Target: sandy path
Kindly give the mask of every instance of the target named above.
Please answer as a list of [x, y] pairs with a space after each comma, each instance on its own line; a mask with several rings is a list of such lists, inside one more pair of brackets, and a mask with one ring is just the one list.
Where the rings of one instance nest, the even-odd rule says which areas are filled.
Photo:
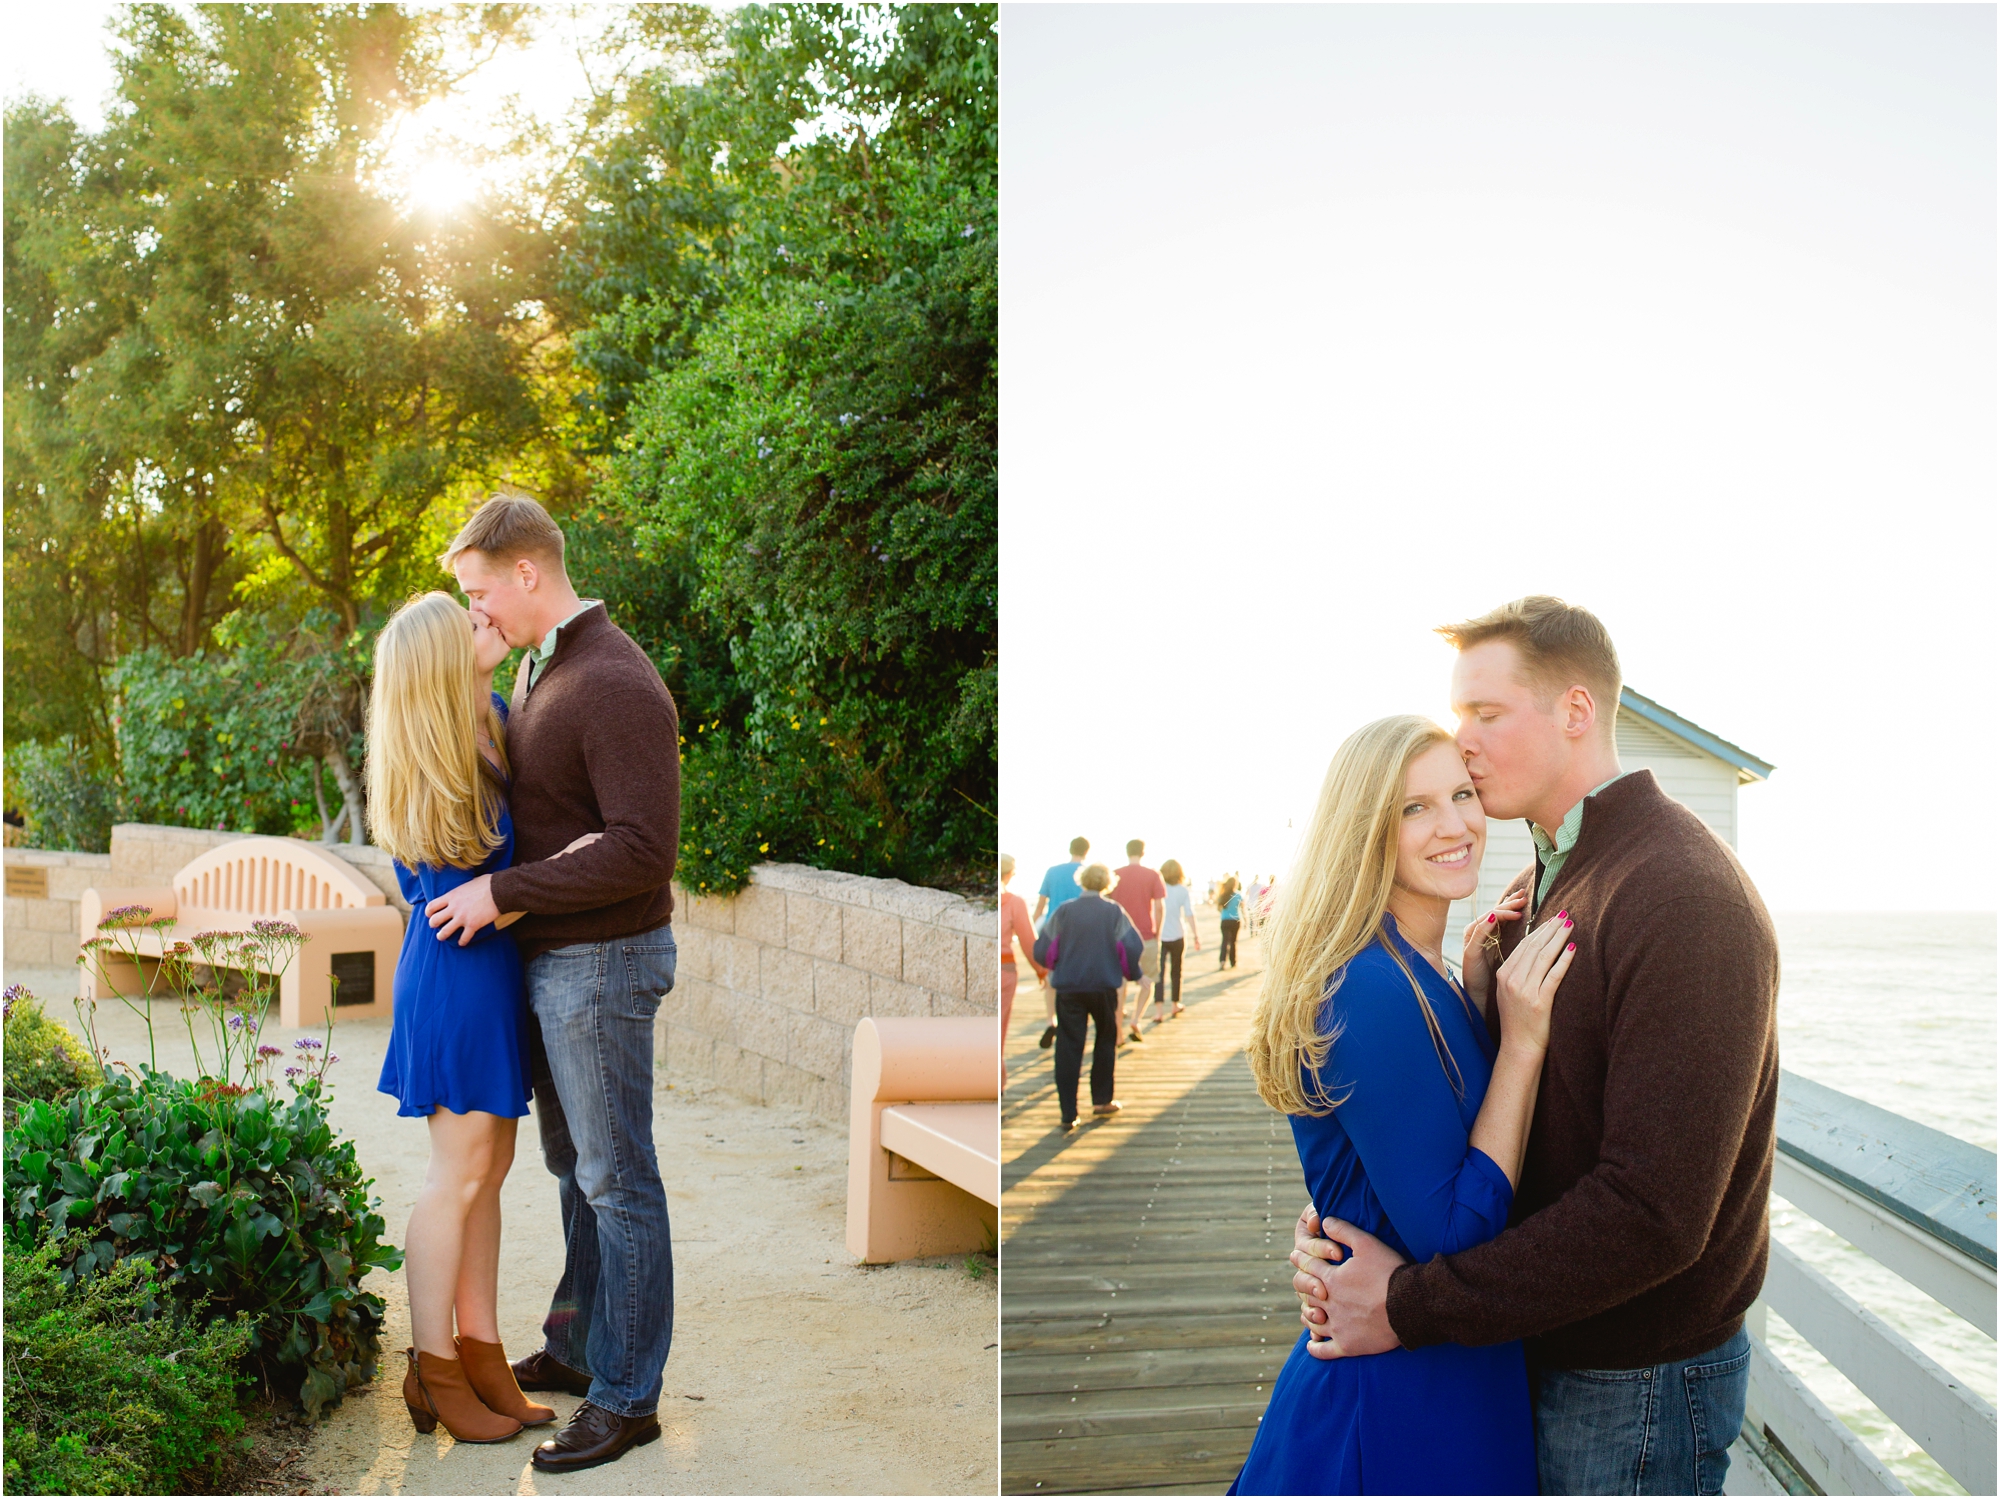
[[[402, 1275], [374, 1275], [369, 1284], [388, 1304], [381, 1377], [348, 1397], [317, 1434], [301, 1463], [327, 1492], [369, 1494], [994, 1493], [997, 1489], [997, 1279], [992, 1258], [927, 1260], [880, 1268], [856, 1267], [844, 1250], [846, 1133], [807, 1116], [747, 1103], [703, 1083], [678, 1081], [655, 1091], [655, 1137], [668, 1187], [675, 1251], [677, 1324], [660, 1411], [665, 1437], [613, 1464], [562, 1478], [536, 1474], [528, 1461], [536, 1433], [492, 1446], [454, 1444], [443, 1431], [418, 1437], [401, 1406], [400, 1382], [410, 1325]], [[392, 1101], [374, 1091], [390, 1022], [348, 1022], [336, 1029], [333, 1117], [374, 1177], [392, 1242], [399, 1242], [428, 1158], [422, 1123], [397, 1118]], [[512, 1354], [531, 1350], [563, 1257], [554, 1181], [543, 1169], [532, 1114], [522, 1121], [515, 1167], [503, 1192], [506, 1237], [499, 1309], [503, 1338]], [[118, 1059], [145, 1058], [145, 1026], [114, 1002], [99, 1008], [99, 1034]], [[73, 971], [9, 970], [6, 982], [27, 982], [67, 1024]], [[175, 1007], [159, 1005], [155, 1020], [161, 1066], [183, 1073], [192, 1061]], [[288, 1050], [296, 1034], [274, 1023], [266, 1037]], [[576, 1399], [541, 1395], [566, 1418]]]

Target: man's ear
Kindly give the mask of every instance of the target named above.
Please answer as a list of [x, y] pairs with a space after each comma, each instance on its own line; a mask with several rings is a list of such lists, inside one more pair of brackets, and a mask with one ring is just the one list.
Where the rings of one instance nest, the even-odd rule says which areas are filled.
[[538, 568], [532, 559], [524, 557], [517, 560], [515, 567], [516, 576], [523, 590], [531, 592], [535, 590], [539, 580]]
[[1583, 738], [1593, 730], [1597, 721], [1597, 712], [1594, 700], [1586, 687], [1579, 685], [1571, 687], [1565, 697], [1566, 712], [1565, 731], [1567, 736], [1576, 739]]

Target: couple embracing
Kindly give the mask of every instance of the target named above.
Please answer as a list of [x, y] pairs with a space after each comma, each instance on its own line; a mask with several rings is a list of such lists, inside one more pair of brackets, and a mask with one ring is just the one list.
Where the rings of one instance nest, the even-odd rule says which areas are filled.
[[[1451, 685], [1456, 735], [1420, 717], [1385, 718], [1354, 733], [1337, 751], [1265, 947], [1268, 965], [1249, 1054], [1262, 1097], [1289, 1115], [1312, 1201], [1300, 1218], [1292, 1258], [1307, 1328], [1282, 1369], [1234, 1493], [1719, 1494], [1745, 1409], [1751, 1349], [1743, 1318], [1764, 1280], [1778, 1076], [1776, 934], [1733, 852], [1643, 770], [1622, 771], [1613, 738], [1621, 675], [1610, 636], [1592, 614], [1548, 597], [1530, 597], [1441, 632], [1459, 650]], [[1529, 819], [1536, 859], [1462, 934], [1457, 972], [1446, 958], [1448, 908], [1475, 893], [1489, 818]]]
[[[556, 1416], [522, 1392], [560, 1389], [586, 1398], [566, 1424], [532, 1453], [535, 1468], [556, 1473], [599, 1465], [661, 1435], [656, 1413], [672, 1331], [672, 1270], [667, 1204], [652, 1137], [653, 1018], [675, 975], [671, 888], [680, 828], [677, 709], [653, 664], [595, 600], [579, 600], [565, 573], [563, 533], [533, 499], [503, 494], [485, 502], [441, 558], [472, 607], [436, 591], [408, 601], [387, 623], [377, 644], [369, 723], [368, 810], [374, 841], [392, 854], [411, 915], [394, 981], [394, 1022], [379, 1087], [428, 1127], [430, 1164], [407, 1230], [405, 1262], [413, 1331], [402, 1395], [419, 1432], [444, 1424], [457, 1441], [500, 1442]], [[510, 1365], [499, 1332], [500, 1193], [532, 1092], [544, 1161], [557, 1180], [566, 1259], [543, 1326], [544, 1346]], [[526, 648], [509, 705], [491, 690], [495, 669], [514, 648]]]

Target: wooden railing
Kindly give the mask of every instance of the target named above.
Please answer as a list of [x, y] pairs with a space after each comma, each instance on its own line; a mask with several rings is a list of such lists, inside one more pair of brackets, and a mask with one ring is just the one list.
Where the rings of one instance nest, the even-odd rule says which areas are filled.
[[[1972, 1495], [1996, 1493], [1995, 1408], [1774, 1237], [1764, 1290], [1749, 1317], [1753, 1346], [1749, 1400], [1730, 1491], [1891, 1495], [1908, 1492], [1877, 1456], [1772, 1353], [1764, 1338], [1766, 1308], [1777, 1313]], [[1793, 1074], [1781, 1074], [1774, 1192], [1991, 1337], [1996, 1327], [1995, 1154]]]

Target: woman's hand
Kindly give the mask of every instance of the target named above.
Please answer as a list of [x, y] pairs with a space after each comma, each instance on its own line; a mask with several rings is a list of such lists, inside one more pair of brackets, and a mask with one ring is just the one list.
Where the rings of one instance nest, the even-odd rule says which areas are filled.
[[1483, 1010], [1500, 944], [1503, 923], [1520, 920], [1528, 898], [1527, 890], [1523, 888], [1502, 898], [1487, 915], [1477, 918], [1466, 927], [1463, 937], [1462, 988]]
[[1545, 1053], [1556, 992], [1574, 957], [1573, 924], [1565, 911], [1560, 913], [1524, 938], [1497, 971], [1496, 984], [1502, 1027], [1502, 1046], [1530, 1048]]

